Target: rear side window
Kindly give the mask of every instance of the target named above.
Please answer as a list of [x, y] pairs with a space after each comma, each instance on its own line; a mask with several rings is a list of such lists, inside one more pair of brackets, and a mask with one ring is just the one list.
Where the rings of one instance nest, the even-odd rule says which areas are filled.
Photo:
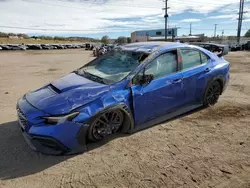
[[209, 59], [209, 57], [203, 53], [201, 52], [200, 51], [201, 59], [202, 64], [204, 64], [208, 63]]
[[181, 49], [182, 61], [182, 70], [187, 69], [197, 66], [201, 64], [201, 61], [200, 52], [196, 50], [188, 49]]

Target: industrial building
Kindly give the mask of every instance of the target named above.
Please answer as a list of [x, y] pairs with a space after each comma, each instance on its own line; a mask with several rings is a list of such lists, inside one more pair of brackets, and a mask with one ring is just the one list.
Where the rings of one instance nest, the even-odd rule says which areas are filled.
[[[133, 42], [137, 42], [156, 41], [165, 41], [165, 29], [159, 29], [157, 30], [152, 30], [136, 31], [132, 33], [131, 34], [131, 41]], [[203, 34], [188, 35], [178, 36], [177, 33], [177, 28], [169, 28], [168, 31], [167, 40], [170, 41], [189, 42], [203, 42], [207, 40], [207, 37]]]
[[[132, 33], [131, 34], [131, 41], [134, 42], [145, 42], [150, 40], [151, 39], [159, 37], [164, 37], [165, 39], [165, 29], [157, 29], [155, 30], [148, 30], [140, 31], [136, 31]], [[169, 28], [167, 31], [167, 37], [170, 39], [172, 39], [172, 37], [176, 37], [177, 35], [177, 28]]]

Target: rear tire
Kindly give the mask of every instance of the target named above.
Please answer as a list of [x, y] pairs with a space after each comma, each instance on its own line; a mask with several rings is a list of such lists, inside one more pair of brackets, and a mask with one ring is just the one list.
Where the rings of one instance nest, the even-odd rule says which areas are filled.
[[204, 96], [204, 106], [212, 106], [216, 104], [217, 103], [222, 90], [220, 83], [217, 81], [212, 82], [207, 88]]
[[103, 140], [105, 138], [117, 132], [121, 127], [123, 123], [124, 119], [124, 115], [122, 111], [117, 109], [118, 110], [112, 110], [102, 113], [101, 113], [94, 118], [90, 125], [88, 133], [88, 138], [90, 141], [94, 141], [94, 142]]

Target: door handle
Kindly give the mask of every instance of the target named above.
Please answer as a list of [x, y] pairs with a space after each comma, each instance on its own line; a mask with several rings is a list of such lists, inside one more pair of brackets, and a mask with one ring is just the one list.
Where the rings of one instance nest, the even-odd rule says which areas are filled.
[[180, 79], [176, 79], [172, 81], [172, 84], [180, 83], [182, 81], [181, 77]]
[[204, 72], [210, 72], [211, 70], [211, 68], [206, 68]]

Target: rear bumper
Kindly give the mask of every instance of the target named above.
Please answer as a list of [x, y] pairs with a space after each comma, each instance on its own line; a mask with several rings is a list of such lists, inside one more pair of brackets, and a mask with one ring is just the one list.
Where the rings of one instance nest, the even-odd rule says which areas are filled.
[[228, 86], [230, 78], [230, 73], [228, 72], [224, 80], [224, 84], [223, 88], [222, 93], [224, 93]]

